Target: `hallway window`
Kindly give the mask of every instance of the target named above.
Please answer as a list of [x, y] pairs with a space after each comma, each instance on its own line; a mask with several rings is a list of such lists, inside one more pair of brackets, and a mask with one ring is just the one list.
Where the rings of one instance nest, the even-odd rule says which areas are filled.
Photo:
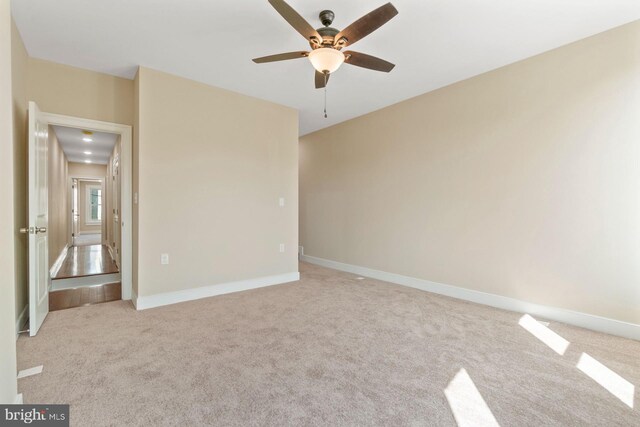
[[89, 203], [88, 209], [89, 217], [87, 222], [96, 223], [101, 222], [102, 218], [102, 189], [98, 186], [89, 186], [88, 189], [88, 195], [87, 199]]

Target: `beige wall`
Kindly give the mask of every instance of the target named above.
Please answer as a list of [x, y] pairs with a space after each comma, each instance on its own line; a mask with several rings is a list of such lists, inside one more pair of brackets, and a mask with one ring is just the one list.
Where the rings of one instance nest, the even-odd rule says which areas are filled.
[[104, 179], [107, 173], [107, 166], [99, 164], [90, 164], [74, 162], [69, 162], [69, 167], [68, 172], [70, 177], [81, 178]]
[[48, 220], [49, 224], [48, 233], [49, 261], [50, 267], [55, 262], [69, 241], [70, 231], [69, 191], [68, 166], [68, 162], [66, 156], [61, 147], [53, 128], [49, 125], [48, 164]]
[[[28, 56], [23, 42], [15, 24], [12, 19], [11, 23], [12, 37], [12, 45], [11, 49], [12, 57], [13, 119], [13, 152], [14, 194], [13, 204], [14, 214], [14, 230], [28, 226], [27, 209], [27, 128], [28, 124], [27, 119], [28, 102], [27, 95], [27, 78]], [[14, 243], [16, 268], [15, 272], [16, 302], [16, 317], [24, 311], [28, 303], [27, 280], [28, 263], [27, 248], [27, 235], [17, 235]]]
[[640, 324], [640, 145], [640, 21], [608, 32], [401, 103], [301, 138], [300, 169], [300, 235], [305, 254], [332, 260]]
[[38, 59], [29, 58], [28, 91], [29, 99], [36, 102], [39, 106], [41, 111], [129, 125], [133, 124], [133, 81]]
[[14, 204], [14, 127], [21, 127], [20, 122], [14, 122], [13, 110], [15, 105], [15, 97], [20, 97], [19, 88], [12, 88], [12, 44], [12, 23], [9, 0], [0, 0], [0, 204], [9, 209], [0, 209], [0, 278], [0, 339], [0, 403], [15, 403], [17, 394], [15, 328], [16, 315], [15, 284], [15, 240], [17, 236], [14, 221], [14, 212], [11, 208]]
[[[139, 126], [136, 141], [139, 201], [138, 242], [138, 295], [142, 296], [234, 281], [298, 271], [297, 260], [297, 112], [291, 109], [141, 67], [138, 74]], [[160, 265], [160, 253], [170, 254], [170, 265]], [[277, 202], [279, 197], [286, 198], [286, 206], [282, 209]], [[286, 253], [279, 253], [279, 243], [286, 244]]]

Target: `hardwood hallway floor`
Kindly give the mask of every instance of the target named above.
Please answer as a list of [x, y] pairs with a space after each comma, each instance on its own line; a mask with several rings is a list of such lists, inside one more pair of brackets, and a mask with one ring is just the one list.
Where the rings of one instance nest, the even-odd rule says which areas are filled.
[[[118, 266], [112, 258], [106, 245], [98, 245], [74, 246], [70, 248], [58, 272], [52, 277], [53, 283], [52, 290], [49, 295], [49, 310], [53, 311], [117, 300], [121, 299], [121, 282], [106, 283], [98, 281], [99, 285], [94, 283], [95, 276], [106, 275], [113, 275], [119, 273]], [[55, 290], [57, 283], [69, 282], [73, 283], [68, 288]]]
[[99, 245], [78, 246], [74, 246], [69, 249], [65, 258], [59, 270], [52, 279], [62, 279], [76, 277], [81, 277], [94, 275], [118, 273], [119, 271], [115, 262], [112, 258], [106, 245]]
[[121, 299], [121, 282], [101, 285], [86, 286], [49, 292], [49, 310], [54, 311], [72, 308], [119, 300]]

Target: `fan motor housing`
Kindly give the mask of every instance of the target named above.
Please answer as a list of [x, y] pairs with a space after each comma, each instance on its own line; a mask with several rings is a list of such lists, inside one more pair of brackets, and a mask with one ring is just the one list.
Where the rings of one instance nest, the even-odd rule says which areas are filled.
[[[333, 46], [335, 37], [340, 31], [336, 29], [331, 27], [323, 27], [316, 30], [322, 38], [321, 45], [325, 47], [329, 46]], [[311, 42], [311, 48], [316, 48], [320, 46], [314, 46]]]

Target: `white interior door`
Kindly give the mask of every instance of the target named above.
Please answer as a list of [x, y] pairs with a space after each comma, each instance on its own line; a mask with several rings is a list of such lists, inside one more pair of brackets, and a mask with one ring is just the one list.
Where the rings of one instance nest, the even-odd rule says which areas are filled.
[[113, 159], [112, 170], [113, 175], [112, 188], [112, 201], [113, 213], [112, 236], [112, 244], [116, 263], [119, 267], [121, 266], [120, 259], [120, 240], [121, 238], [120, 219], [120, 163], [119, 154]]
[[72, 178], [71, 197], [71, 208], [72, 216], [71, 220], [72, 228], [72, 246], [76, 246], [75, 240], [78, 235], [79, 230], [78, 229], [78, 181], [76, 178]]
[[49, 298], [48, 291], [50, 279], [48, 255], [48, 177], [48, 124], [35, 103], [30, 101], [29, 106], [28, 179], [29, 203], [28, 209], [29, 221], [28, 235], [29, 267], [29, 325], [30, 335], [34, 336], [38, 331], [49, 311]]

